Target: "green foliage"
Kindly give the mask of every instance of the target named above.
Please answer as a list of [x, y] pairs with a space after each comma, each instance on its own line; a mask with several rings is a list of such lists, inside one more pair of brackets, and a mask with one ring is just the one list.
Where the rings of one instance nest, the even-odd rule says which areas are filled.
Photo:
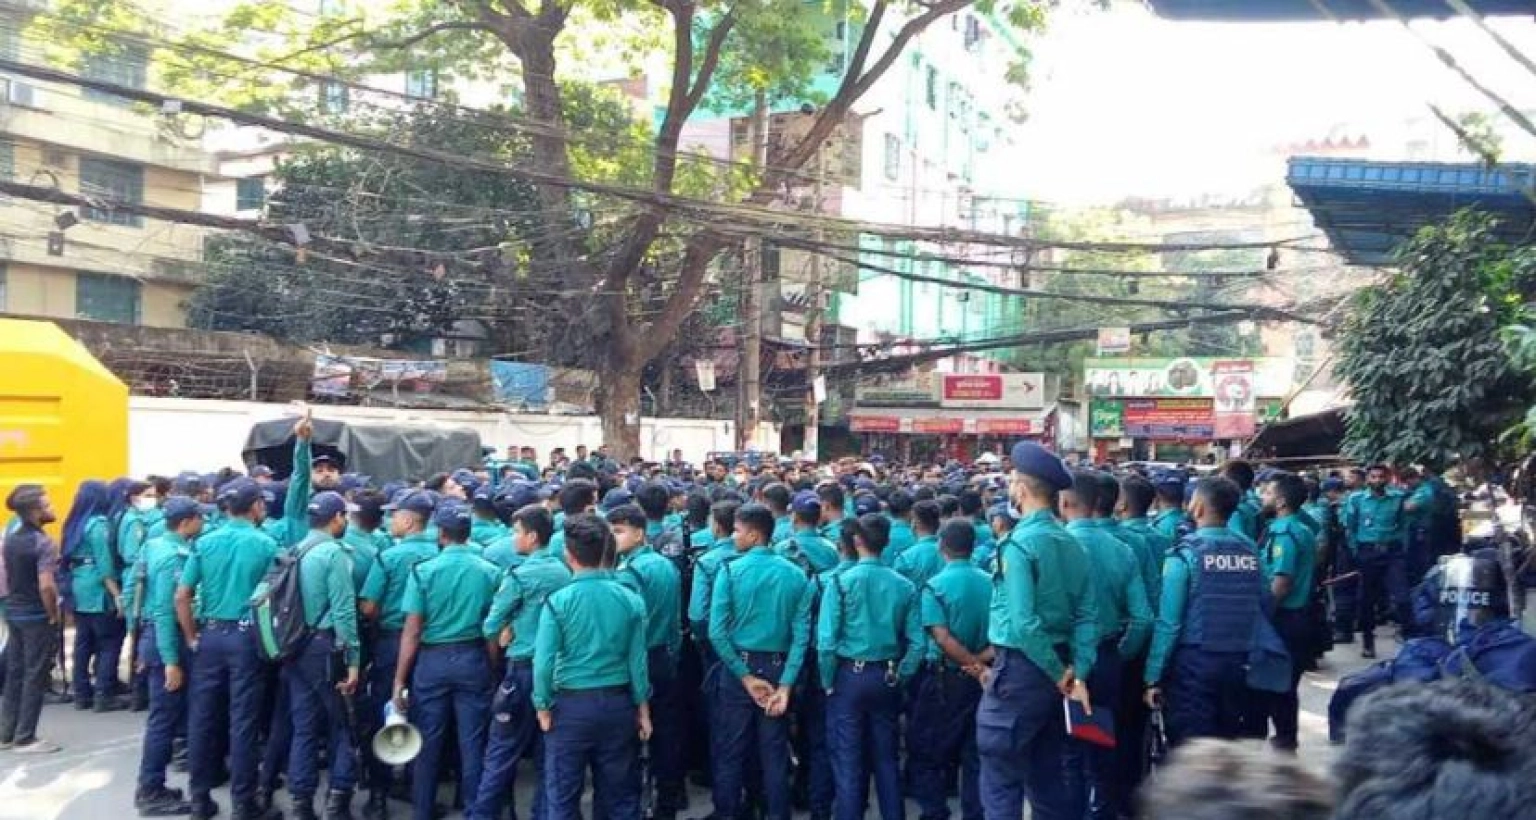
[[1500, 434], [1510, 425], [1531, 394], [1532, 381], [1516, 372], [1499, 330], [1536, 291], [1536, 266], [1529, 251], [1513, 253], [1494, 239], [1491, 216], [1465, 210], [1441, 225], [1427, 227], [1399, 250], [1399, 270], [1380, 286], [1360, 292], [1341, 335], [1335, 373], [1349, 384], [1355, 404], [1349, 412], [1345, 451], [1360, 461], [1445, 466], [1461, 459], [1494, 455]]

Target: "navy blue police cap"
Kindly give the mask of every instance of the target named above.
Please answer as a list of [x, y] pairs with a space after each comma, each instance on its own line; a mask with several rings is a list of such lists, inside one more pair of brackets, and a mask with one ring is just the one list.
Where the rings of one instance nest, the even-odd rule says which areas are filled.
[[1050, 452], [1040, 445], [1030, 441], [1022, 441], [1014, 445], [1011, 451], [1011, 461], [1016, 472], [1039, 479], [1057, 491], [1069, 489], [1072, 485], [1072, 478], [1060, 458]]

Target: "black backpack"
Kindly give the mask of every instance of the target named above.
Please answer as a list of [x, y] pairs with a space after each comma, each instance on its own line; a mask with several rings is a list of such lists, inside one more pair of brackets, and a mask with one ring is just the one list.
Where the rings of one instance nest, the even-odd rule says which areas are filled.
[[314, 629], [307, 624], [304, 614], [300, 567], [303, 557], [321, 541], [291, 553], [279, 555], [253, 594], [250, 603], [251, 614], [255, 627], [259, 654], [267, 661], [280, 662], [293, 658], [302, 651], [314, 634]]

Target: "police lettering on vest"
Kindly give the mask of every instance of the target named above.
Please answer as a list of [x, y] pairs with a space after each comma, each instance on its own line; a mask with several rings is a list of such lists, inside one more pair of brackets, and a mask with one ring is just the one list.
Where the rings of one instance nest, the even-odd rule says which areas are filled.
[[1254, 572], [1258, 570], [1257, 556], [1247, 555], [1217, 554], [1204, 554], [1202, 558], [1202, 572]]

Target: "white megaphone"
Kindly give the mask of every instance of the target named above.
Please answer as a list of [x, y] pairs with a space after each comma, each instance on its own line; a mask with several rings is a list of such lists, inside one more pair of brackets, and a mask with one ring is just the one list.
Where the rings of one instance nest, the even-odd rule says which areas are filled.
[[382, 762], [391, 766], [400, 766], [408, 764], [418, 755], [423, 743], [422, 737], [419, 731], [409, 723], [406, 717], [396, 711], [392, 702], [386, 704], [384, 712], [384, 726], [375, 734], [371, 744], [375, 757]]

